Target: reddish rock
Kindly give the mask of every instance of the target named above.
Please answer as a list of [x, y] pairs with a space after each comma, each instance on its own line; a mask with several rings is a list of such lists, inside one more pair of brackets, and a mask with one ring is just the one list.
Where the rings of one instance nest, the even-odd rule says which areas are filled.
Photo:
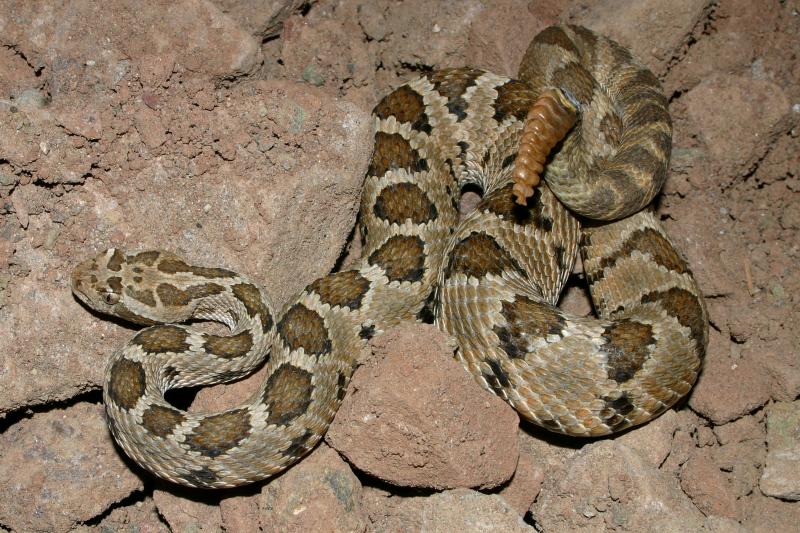
[[704, 518], [682, 491], [673, 477], [652, 467], [636, 452], [626, 446], [611, 440], [606, 440], [587, 445], [571, 459], [557, 478], [545, 482], [539, 497], [531, 509], [534, 519], [545, 531], [608, 530], [651, 531], [699, 531]]
[[541, 467], [531, 457], [520, 455], [516, 470], [511, 480], [501, 489], [497, 493], [522, 516], [527, 513], [531, 505], [539, 493], [540, 489], [545, 477], [545, 473]]
[[666, 70], [670, 60], [679, 55], [683, 47], [687, 45], [695, 29], [708, 12], [710, 3], [706, 0], [680, 0], [668, 2], [657, 0], [649, 0], [634, 2], [627, 2], [623, 0], [602, 0], [593, 2], [575, 2], [569, 8], [570, 22], [584, 25], [611, 37], [632, 50], [635, 56], [657, 74], [661, 74]]
[[215, 5], [224, 13], [232, 18], [243, 28], [262, 41], [279, 34], [284, 20], [293, 13], [299, 11], [305, 6], [313, 5], [316, 0], [280, 0], [268, 2], [261, 0], [211, 0]]
[[115, 532], [126, 533], [168, 533], [170, 530], [161, 518], [152, 499], [148, 498], [127, 506], [114, 509], [95, 527], [80, 526], [72, 530], [80, 533], [96, 532], [101, 533]]
[[620, 436], [616, 439], [618, 443], [625, 445], [638, 452], [642, 458], [646, 459], [652, 467], [659, 467], [671, 452], [672, 438], [681, 425], [681, 420], [678, 414], [673, 410], [669, 410], [656, 419], [644, 425], [634, 429]]
[[260, 523], [263, 531], [273, 532], [290, 531], [365, 531], [367, 523], [365, 514], [361, 507], [361, 484], [348, 466], [335, 451], [322, 444], [312, 453], [285, 473], [269, 482], [261, 491], [259, 502], [261, 512]]
[[189, 491], [181, 487], [169, 485], [164, 485], [163, 489], [153, 491], [153, 498], [159, 513], [169, 526], [171, 531], [220, 531], [222, 522], [217, 494]]
[[498, 486], [510, 478], [516, 468], [518, 455], [517, 438], [518, 417], [510, 407], [496, 396], [482, 389], [453, 357], [453, 349], [446, 336], [432, 325], [400, 325], [375, 338], [371, 345], [375, 355], [356, 371], [344, 401], [326, 437], [326, 441], [345, 456], [356, 468], [395, 485], [433, 488], [474, 487], [489, 488]]
[[695, 450], [683, 467], [681, 474], [681, 486], [686, 494], [690, 497], [696, 506], [706, 515], [718, 515], [738, 520], [741, 519], [741, 509], [735, 494], [726, 477], [713, 460], [711, 454], [708, 450]]
[[35, 415], [16, 424], [0, 435], [0, 476], [4, 480], [0, 487], [0, 524], [18, 531], [64, 531], [78, 523], [92, 519], [132, 493], [143, 488], [141, 481], [119, 455], [107, 430], [101, 406], [85, 403], [80, 403], [65, 409], [58, 409]]
[[533, 528], [524, 523], [521, 516], [499, 495], [489, 495], [466, 489], [450, 490], [424, 497], [392, 497], [387, 493], [372, 489], [366, 499], [369, 505], [375, 506], [369, 509], [373, 531], [391, 531], [401, 533], [408, 533], [422, 531], [434, 533], [447, 533], [455, 531], [476, 532], [534, 532]]
[[724, 424], [750, 413], [766, 403], [770, 399], [771, 381], [761, 362], [755, 358], [737, 359], [730, 356], [729, 341], [712, 329], [710, 333], [710, 341], [704, 364], [704, 368], [690, 397], [689, 404], [695, 411], [717, 424]]
[[800, 400], [790, 403], [777, 402], [769, 406], [767, 412], [767, 435], [768, 453], [766, 459], [766, 465], [763, 471], [759, 485], [762, 492], [766, 495], [792, 501], [800, 500]]
[[781, 122], [790, 112], [790, 103], [786, 95], [780, 87], [766, 80], [758, 80], [747, 77], [725, 76], [716, 75], [702, 82], [686, 94], [686, 104], [690, 118], [699, 132], [717, 166], [723, 174], [742, 175], [750, 171], [757, 160], [764, 155], [770, 143], [784, 127]]

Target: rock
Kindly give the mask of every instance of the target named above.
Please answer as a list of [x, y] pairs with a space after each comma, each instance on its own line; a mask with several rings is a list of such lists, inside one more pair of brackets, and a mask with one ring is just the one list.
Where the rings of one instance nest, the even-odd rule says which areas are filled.
[[[790, 103], [782, 89], [777, 85], [769, 81], [740, 76], [714, 75], [689, 91], [685, 96], [689, 117], [705, 143], [720, 173], [724, 175], [741, 176], [750, 171], [757, 160], [765, 154], [769, 145], [783, 128], [781, 121], [790, 114]], [[736, 113], [730, 113], [729, 109], [736, 109]]]
[[761, 491], [766, 495], [787, 500], [795, 501], [800, 500], [800, 400], [791, 403], [777, 402], [769, 406], [767, 410], [767, 434], [768, 452], [765, 466], [759, 484]]
[[455, 531], [472, 532], [534, 532], [533, 528], [525, 524], [517, 512], [500, 496], [483, 494], [467, 489], [454, 489], [424, 497], [391, 498], [373, 492], [370, 503], [376, 506], [371, 511], [372, 531], [383, 531], [410, 532], [423, 531], [433, 533], [442, 533]]
[[358, 469], [395, 485], [436, 488], [473, 487], [490, 488], [498, 486], [510, 478], [516, 468], [518, 455], [517, 438], [518, 417], [510, 407], [496, 396], [482, 389], [453, 357], [453, 349], [446, 336], [432, 325], [400, 325], [375, 338], [371, 344], [374, 356], [355, 372], [347, 394], [326, 436], [326, 441], [346, 457]]
[[530, 510], [537, 522], [544, 531], [596, 531], [620, 529], [630, 531], [663, 531], [678, 532], [699, 530], [704, 520], [703, 516], [680, 489], [673, 477], [652, 467], [637, 452], [618, 442], [606, 440], [587, 445], [571, 459], [557, 478], [545, 482], [539, 497]]
[[220, 531], [222, 522], [220, 510], [218, 503], [219, 498], [218, 493], [190, 490], [174, 485], [158, 483], [163, 489], [156, 489], [153, 493], [153, 499], [158, 509], [159, 513], [172, 531]]
[[144, 489], [142, 483], [116, 451], [106, 426], [101, 406], [85, 403], [79, 403], [66, 409], [56, 409], [36, 415], [15, 424], [0, 436], [0, 476], [4, 480], [0, 487], [0, 524], [18, 531], [62, 531], [97, 516], [135, 491]]
[[680, 417], [672, 408], [656, 419], [644, 425], [634, 429], [619, 436], [615, 441], [629, 447], [639, 453], [641, 457], [647, 460], [651, 467], [658, 468], [670, 454], [673, 436], [680, 426]]
[[747, 516], [743, 522], [748, 531], [754, 533], [771, 533], [796, 531], [800, 520], [800, 507], [797, 503], [784, 501], [769, 497], [762, 496], [757, 490], [747, 501], [743, 502], [742, 507]]
[[312, 453], [285, 473], [265, 485], [260, 495], [261, 526], [264, 531], [365, 531], [367, 522], [365, 514], [361, 507], [361, 484], [347, 465], [334, 450], [323, 444]]
[[122, 0], [111, 0], [99, 11], [90, 3], [53, 4], [45, 1], [16, 1], [9, 4], [0, 19], [5, 34], [32, 62], [47, 61], [49, 67], [43, 71], [49, 78], [51, 93], [55, 95], [72, 90], [73, 76], [96, 78], [109, 88], [117, 84], [126, 61], [135, 63], [153, 54], [173, 57], [175, 63], [189, 70], [215, 78], [229, 77], [249, 73], [259, 65], [262, 59], [258, 42], [210, 2], [203, 0], [182, 0], [165, 5], [155, 4], [131, 4]]
[[236, 21], [239, 25], [262, 41], [278, 35], [285, 19], [292, 14], [300, 10], [305, 6], [311, 7], [317, 0], [279, 0], [268, 2], [261, 0], [211, 0], [215, 5], [224, 13]]
[[683, 467], [681, 474], [681, 486], [685, 492], [705, 515], [716, 515], [740, 520], [741, 508], [730, 486], [726, 477], [713, 460], [710, 451], [706, 449], [695, 449], [689, 459]]
[[690, 40], [697, 25], [706, 15], [710, 3], [706, 0], [680, 0], [669, 2], [662, 2], [658, 0], [648, 0], [636, 2], [627, 2], [623, 0], [602, 0], [588, 3], [582, 2], [573, 3], [569, 11], [569, 22], [587, 26], [600, 33], [611, 37], [630, 49], [635, 56], [658, 75], [662, 75], [666, 70], [670, 60], [680, 55], [681, 50]]
[[485, 10], [480, 17], [476, 18], [469, 28], [468, 41], [464, 53], [469, 59], [468, 64], [502, 75], [513, 77], [517, 74], [520, 62], [531, 39], [547, 26], [558, 22], [558, 17], [567, 2], [563, 1], [536, 1], [510, 0], [508, 1], [487, 3]]
[[543, 469], [530, 457], [520, 455], [519, 460], [514, 475], [507, 485], [501, 488], [497, 493], [521, 515], [524, 517], [533, 502], [538, 495], [545, 476]]
[[753, 416], [746, 416], [730, 423], [714, 427], [714, 432], [720, 444], [724, 446], [730, 443], [737, 443], [752, 440], [763, 442], [765, 441], [765, 432], [761, 423]]
[[114, 532], [125, 533], [168, 533], [170, 530], [160, 517], [152, 498], [147, 498], [143, 501], [140, 501], [128, 506], [116, 508], [97, 525], [92, 527], [80, 526], [73, 530], [77, 533], [87, 533], [91, 532], [104, 533]]
[[712, 328], [709, 333], [709, 345], [704, 362], [704, 368], [690, 397], [689, 404], [691, 408], [716, 424], [725, 424], [743, 416], [759, 408], [769, 400], [771, 391], [771, 381], [762, 364], [756, 357], [744, 359], [735, 359], [730, 356], [729, 340], [725, 339]]

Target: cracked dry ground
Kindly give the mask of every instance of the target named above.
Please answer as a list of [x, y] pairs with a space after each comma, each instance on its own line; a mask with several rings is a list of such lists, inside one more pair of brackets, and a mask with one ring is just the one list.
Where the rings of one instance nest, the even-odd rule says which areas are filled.
[[[12, 531], [249, 531], [318, 530], [361, 531], [539, 530], [548, 531], [791, 531], [800, 523], [800, 363], [797, 350], [800, 238], [798, 2], [729, 0], [621, 1], [356, 0], [284, 1], [180, 0], [173, 2], [53, 2], [8, 0], [0, 11], [0, 471], [0, 529]], [[369, 110], [388, 89], [430, 68], [470, 65], [512, 75], [531, 35], [559, 20], [587, 25], [629, 46], [661, 79], [669, 99], [675, 129], [671, 176], [656, 205], [663, 222], [691, 263], [710, 308], [711, 340], [703, 373], [690, 398], [652, 423], [612, 439], [590, 441], [558, 438], [518, 422], [505, 404], [482, 393], [452, 362], [448, 343], [427, 326], [402, 327], [371, 346], [374, 354], [354, 378], [347, 403], [323, 444], [297, 466], [268, 483], [225, 492], [194, 492], [159, 483], [120, 455], [105, 429], [99, 392], [106, 357], [132, 334], [129, 326], [88, 313], [69, 293], [68, 272], [78, 260], [109, 246], [171, 249], [200, 264], [223, 265], [255, 277], [281, 306], [306, 284], [340, 264], [350, 236], [371, 146]], [[199, 411], [232, 406], [258, 384], [258, 377], [179, 399]], [[563, 304], [583, 314], [590, 310], [578, 275]]]

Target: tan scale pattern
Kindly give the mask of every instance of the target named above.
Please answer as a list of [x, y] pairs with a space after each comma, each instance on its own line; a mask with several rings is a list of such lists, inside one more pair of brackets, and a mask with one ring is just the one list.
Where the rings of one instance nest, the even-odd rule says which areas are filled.
[[[376, 144], [362, 194], [360, 231], [365, 237], [362, 259], [349, 269], [313, 281], [276, 321], [267, 296], [254, 282], [225, 269], [195, 266], [169, 252], [147, 251], [132, 255], [113, 248], [77, 266], [71, 280], [74, 295], [92, 308], [149, 326], [113, 355], [107, 367], [104, 399], [111, 434], [130, 457], [158, 476], [177, 483], [204, 488], [230, 487], [260, 480], [286, 468], [311, 450], [327, 430], [345, 393], [359, 353], [368, 339], [403, 320], [416, 320], [436, 284], [435, 323], [458, 341], [458, 357], [479, 383], [506, 399], [523, 417], [553, 431], [574, 435], [602, 435], [645, 422], [673, 405], [694, 384], [709, 335], [704, 303], [688, 268], [653, 215], [640, 209], [656, 195], [667, 173], [671, 130], [666, 105], [655, 78], [616, 43], [577, 26], [547, 28], [530, 44], [516, 81], [475, 69], [446, 69], [412, 80], [383, 99], [375, 108]], [[545, 90], [555, 90], [576, 107], [578, 122], [542, 170], [544, 183], [534, 189], [525, 206], [515, 204], [511, 174], [528, 110]], [[196, 414], [178, 410], [163, 399], [167, 389], [231, 381], [252, 371], [265, 361], [266, 381], [248, 402], [218, 414]], [[574, 317], [555, 307], [580, 247], [598, 318]], [[458, 193], [468, 183], [483, 190], [482, 203], [458, 225]], [[229, 336], [211, 335], [178, 323], [192, 320], [217, 320], [231, 328]], [[570, 210], [601, 220], [583, 228]]]

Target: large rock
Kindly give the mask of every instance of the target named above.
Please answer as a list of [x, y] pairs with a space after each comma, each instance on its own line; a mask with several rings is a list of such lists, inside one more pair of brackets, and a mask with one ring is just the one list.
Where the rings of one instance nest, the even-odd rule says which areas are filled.
[[518, 417], [510, 407], [496, 396], [482, 389], [453, 357], [453, 349], [446, 336], [433, 326], [409, 324], [395, 328], [375, 338], [371, 344], [376, 355], [356, 371], [342, 405], [326, 436], [327, 442], [345, 456], [356, 468], [395, 485], [434, 488], [476, 487], [487, 488], [496, 487], [510, 478], [516, 469], [518, 455], [517, 436]]
[[423, 531], [433, 533], [447, 533], [455, 531], [468, 533], [511, 532], [534, 532], [534, 529], [523, 522], [522, 518], [504, 499], [497, 495], [489, 495], [467, 489], [450, 490], [428, 496], [397, 498], [377, 490], [373, 489], [365, 493], [365, 503], [369, 512], [374, 531], [393, 531], [407, 533]]
[[106, 426], [101, 406], [85, 403], [80, 403], [66, 409], [54, 409], [15, 424], [0, 436], [0, 478], [4, 480], [0, 487], [0, 524], [18, 531], [64, 531], [80, 522], [84, 522], [101, 514], [113, 504], [125, 498], [135, 491], [144, 489], [142, 483], [116, 451]]
[[546, 531], [597, 531], [618, 529], [632, 531], [660, 531], [679, 532], [700, 530], [704, 517], [681, 490], [676, 480], [652, 466], [637, 453], [623, 444], [607, 440], [587, 445], [572, 458], [557, 478], [546, 481], [541, 493], [531, 510], [536, 521]]
[[348, 466], [334, 450], [323, 444], [306, 458], [279, 477], [264, 486], [260, 495], [261, 525], [264, 531], [272, 532], [289, 531], [365, 531], [367, 522], [366, 516], [361, 507], [361, 484]]

